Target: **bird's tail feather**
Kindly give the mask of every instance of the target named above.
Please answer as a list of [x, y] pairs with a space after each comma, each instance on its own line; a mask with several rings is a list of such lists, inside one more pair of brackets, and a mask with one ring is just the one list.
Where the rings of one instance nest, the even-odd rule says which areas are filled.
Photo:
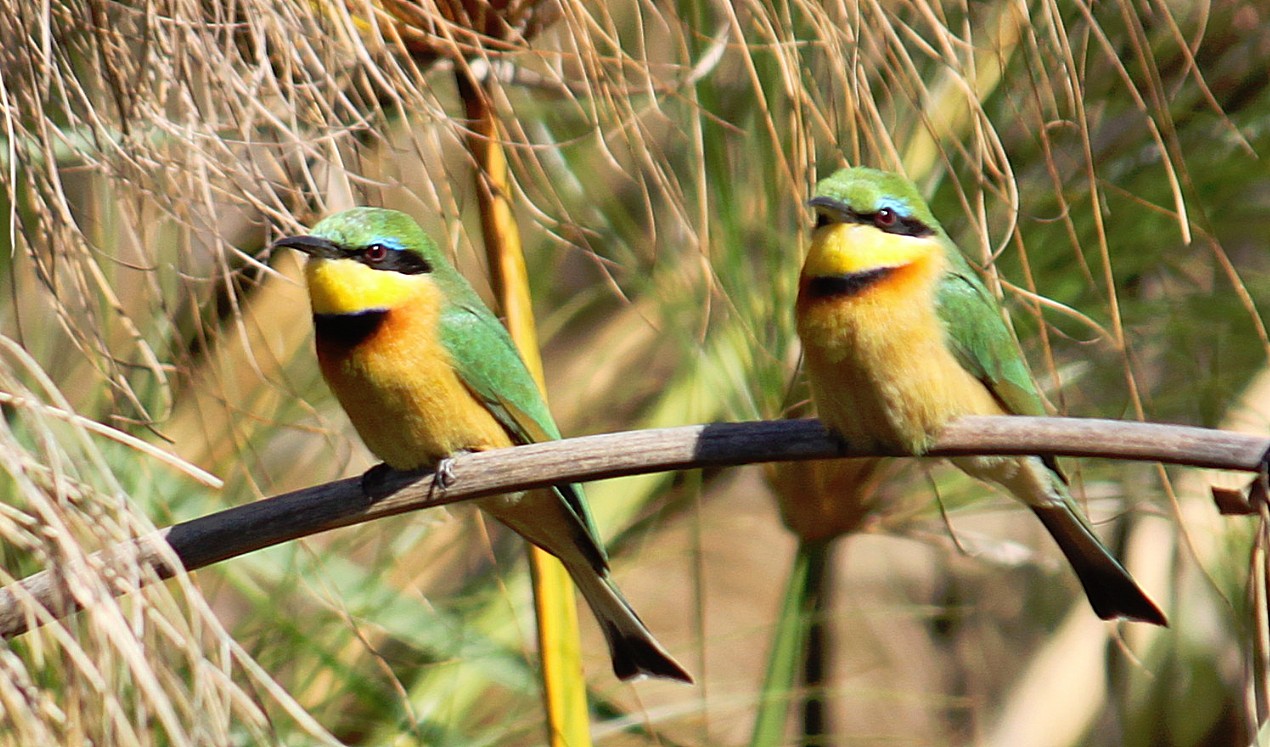
[[1035, 457], [1006, 458], [977, 456], [952, 458], [954, 464], [971, 475], [1003, 487], [1033, 510], [1057, 543], [1078, 577], [1095, 612], [1102, 619], [1122, 618], [1164, 626], [1168, 624], [1165, 616], [1103, 545], [1081, 516], [1067, 489], [1066, 481], [1051, 460]]
[[601, 576], [588, 567], [585, 572], [575, 573], [570, 569], [576, 584], [595, 616], [608, 643], [614, 674], [624, 681], [646, 676], [672, 679], [687, 683], [693, 683], [691, 675], [659, 644], [622, 595], [606, 572]]
[[659, 644], [612, 582], [605, 556], [586, 524], [571, 507], [553, 493], [531, 492], [518, 496], [498, 496], [482, 499], [481, 507], [526, 539], [560, 559], [593, 612], [607, 640], [615, 673], [619, 679], [626, 680], [642, 676], [660, 677], [691, 683], [693, 679]]
[[1163, 612], [1146, 595], [1129, 574], [1101, 543], [1088, 526], [1065, 505], [1030, 506], [1059, 546], [1077, 575], [1096, 614], [1103, 619], [1121, 618], [1163, 626], [1167, 626], [1167, 620]]

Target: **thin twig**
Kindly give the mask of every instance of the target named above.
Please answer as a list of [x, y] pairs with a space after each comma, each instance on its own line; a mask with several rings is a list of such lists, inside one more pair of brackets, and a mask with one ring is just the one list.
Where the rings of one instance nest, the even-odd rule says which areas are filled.
[[[586, 481], [662, 471], [852, 456], [901, 456], [905, 454], [853, 448], [831, 437], [815, 419], [698, 425], [591, 436], [457, 456], [452, 460], [448, 487], [435, 483], [432, 474], [386, 473], [374, 499], [365, 496], [360, 478], [349, 478], [239, 506], [179, 524], [95, 554], [104, 569], [126, 561], [153, 570], [153, 574], [119, 574], [113, 593], [123, 595], [151, 580], [173, 576], [173, 556], [187, 571], [300, 537], [418, 509], [566, 482]], [[974, 454], [1047, 454], [1162, 462], [1197, 467], [1259, 472], [1266, 469], [1270, 438], [1193, 427], [1087, 419], [1014, 417], [966, 417], [951, 423], [928, 454], [935, 457]], [[0, 636], [8, 638], [82, 608], [64, 574], [51, 568], [0, 589]]]

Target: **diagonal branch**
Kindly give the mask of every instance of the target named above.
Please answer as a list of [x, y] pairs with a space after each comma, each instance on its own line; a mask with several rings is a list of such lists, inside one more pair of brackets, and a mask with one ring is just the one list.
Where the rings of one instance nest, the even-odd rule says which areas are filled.
[[[94, 554], [99, 566], [110, 570], [126, 562], [153, 572], [146, 574], [118, 574], [112, 592], [120, 596], [154, 580], [173, 576], [178, 565], [189, 571], [300, 537], [406, 512], [506, 492], [652, 472], [852, 456], [906, 456], [900, 453], [853, 448], [831, 437], [816, 420], [783, 420], [686, 426], [590, 436], [455, 456], [446, 488], [435, 481], [433, 475], [388, 472], [376, 492], [383, 497], [367, 498], [360, 478], [348, 478], [258, 501], [178, 524]], [[1046, 454], [1162, 462], [1189, 466], [1265, 473], [1270, 452], [1270, 438], [1185, 426], [1055, 417], [965, 417], [951, 423], [928, 453], [931, 457], [976, 454]], [[0, 589], [0, 636], [9, 638], [83, 608], [65, 571], [51, 568]]]

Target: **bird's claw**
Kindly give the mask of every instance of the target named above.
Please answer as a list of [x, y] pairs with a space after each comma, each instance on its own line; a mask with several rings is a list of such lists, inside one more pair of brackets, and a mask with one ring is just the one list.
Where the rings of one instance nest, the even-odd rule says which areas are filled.
[[437, 463], [434, 474], [434, 484], [443, 490], [449, 489], [457, 479], [454, 473], [453, 462], [453, 457], [444, 457]]

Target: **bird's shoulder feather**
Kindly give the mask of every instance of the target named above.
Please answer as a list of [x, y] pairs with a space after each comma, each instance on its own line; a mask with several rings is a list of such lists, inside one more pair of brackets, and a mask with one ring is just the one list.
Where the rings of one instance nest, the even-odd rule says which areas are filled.
[[[947, 331], [950, 346], [961, 365], [988, 388], [1006, 411], [1021, 415], [1045, 415], [1045, 409], [1017, 343], [1002, 317], [999, 305], [969, 265], [959, 254], [951, 259], [952, 265], [940, 283], [937, 294], [937, 312]], [[954, 246], [949, 252], [959, 252]]]

